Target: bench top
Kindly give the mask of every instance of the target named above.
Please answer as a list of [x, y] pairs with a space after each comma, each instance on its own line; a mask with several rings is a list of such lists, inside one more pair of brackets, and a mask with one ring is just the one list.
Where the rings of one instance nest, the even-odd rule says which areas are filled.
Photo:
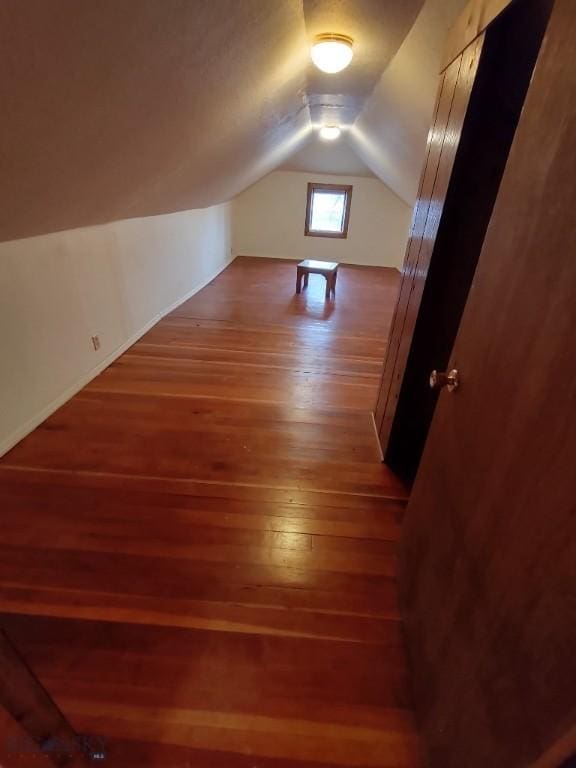
[[297, 266], [304, 269], [311, 270], [327, 272], [333, 272], [337, 270], [339, 264], [335, 262], [327, 262], [316, 260], [307, 259], [300, 262]]

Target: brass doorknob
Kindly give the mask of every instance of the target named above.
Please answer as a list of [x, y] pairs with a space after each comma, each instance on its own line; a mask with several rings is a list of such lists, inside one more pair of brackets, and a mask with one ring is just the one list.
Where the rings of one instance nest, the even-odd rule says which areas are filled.
[[434, 390], [439, 390], [446, 387], [449, 392], [452, 392], [459, 387], [459, 375], [457, 369], [453, 369], [448, 372], [441, 372], [434, 370], [431, 372], [429, 380], [430, 387]]

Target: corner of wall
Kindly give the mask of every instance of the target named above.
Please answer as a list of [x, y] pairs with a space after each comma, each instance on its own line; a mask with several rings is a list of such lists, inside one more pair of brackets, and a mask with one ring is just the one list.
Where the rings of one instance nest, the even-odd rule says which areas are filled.
[[[149, 270], [147, 286], [155, 286], [160, 283], [169, 260], [160, 258], [157, 247], [164, 237], [167, 249], [174, 250], [172, 281], [168, 280], [159, 296], [174, 295], [174, 285], [180, 286], [182, 275], [188, 275], [195, 284], [140, 324], [137, 330], [130, 332], [130, 323], [120, 323], [115, 338], [127, 337], [93, 367], [85, 359], [66, 359], [66, 370], [55, 372], [48, 397], [35, 386], [42, 378], [42, 364], [37, 359], [58, 359], [57, 351], [64, 343], [53, 330], [31, 335], [20, 327], [19, 318], [28, 307], [25, 297], [20, 300], [25, 303], [7, 309], [8, 326], [7, 333], [15, 342], [9, 352], [20, 355], [25, 365], [16, 365], [14, 360], [4, 360], [7, 369], [15, 371], [12, 380], [4, 383], [7, 392], [15, 403], [22, 403], [22, 418], [13, 418], [17, 425], [8, 428], [8, 434], [0, 436], [0, 456], [4, 455], [113, 362], [161, 319], [201, 290], [236, 258], [225, 229], [229, 224], [229, 210], [225, 211], [228, 225], [216, 219], [212, 242], [206, 242], [206, 227], [210, 222], [203, 219], [203, 211], [181, 213], [171, 222], [172, 214], [140, 220], [128, 220], [98, 227], [96, 233], [86, 229], [33, 238], [34, 242], [16, 241], [0, 245], [12, 250], [13, 264], [18, 268], [23, 261], [21, 279], [24, 286], [29, 273], [44, 259], [50, 268], [58, 258], [65, 273], [69, 262], [61, 256], [67, 251], [80, 260], [100, 257], [110, 238], [116, 251], [107, 254], [115, 263], [127, 255], [124, 251], [138, 251], [142, 238], [147, 240], [146, 229], [151, 228], [147, 258], [142, 257], [140, 268]], [[127, 306], [117, 308], [117, 304], [141, 304], [131, 315], [144, 318], [151, 304], [140, 283], [128, 293], [120, 284], [122, 279], [130, 281], [134, 264], [127, 258], [123, 270], [112, 270], [116, 282], [110, 295], [110, 305], [114, 304], [114, 318], [121, 318], [129, 311]], [[78, 290], [78, 285], [65, 289], [57, 280], [53, 286], [52, 304], [48, 303], [45, 311], [54, 315], [57, 303], [64, 303], [70, 294]], [[73, 316], [78, 306], [68, 306], [64, 316], [69, 326], [82, 323], [84, 335], [89, 333], [88, 318]], [[90, 293], [90, 269], [82, 275], [68, 275], [69, 279], [84, 280], [83, 289]], [[11, 295], [16, 294], [15, 286], [6, 281], [0, 287]], [[212, 262], [212, 269], [206, 275], [206, 258]], [[185, 269], [188, 259], [195, 269]], [[71, 343], [69, 348], [77, 355], [77, 348]], [[106, 313], [111, 307], [105, 307], [100, 310]], [[22, 370], [28, 373], [24, 382]], [[10, 304], [7, 296], [4, 306]], [[161, 269], [154, 270], [161, 262]], [[190, 213], [196, 216], [185, 218]]]

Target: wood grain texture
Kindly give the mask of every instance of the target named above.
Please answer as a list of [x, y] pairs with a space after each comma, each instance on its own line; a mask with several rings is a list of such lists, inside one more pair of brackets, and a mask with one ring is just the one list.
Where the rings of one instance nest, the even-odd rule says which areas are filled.
[[406, 501], [406, 490], [380, 462], [370, 412], [378, 387], [387, 331], [399, 281], [395, 270], [341, 266], [337, 299], [325, 304], [322, 276], [311, 276], [308, 291], [294, 297], [295, 262], [239, 258], [213, 283], [165, 319], [0, 462], [0, 501], [4, 514], [0, 553], [0, 607], [6, 632], [77, 730], [104, 735], [110, 742], [109, 765], [221, 768], [418, 767], [418, 745], [412, 721], [396, 594], [396, 544]]
[[[44, 749], [51, 749], [46, 754], [50, 762], [57, 765], [65, 765], [70, 763], [66, 750], [58, 748], [56, 741], [68, 744], [73, 749], [77, 742], [77, 735], [9, 640], [4, 631], [0, 630], [0, 704], [13, 719], [15, 727], [17, 722], [28, 737], [32, 740], [32, 744]], [[23, 755], [32, 757], [37, 754], [36, 748], [29, 749], [28, 741], [14, 728], [10, 733], [11, 740], [8, 746], [5, 742], [4, 746], [9, 758]], [[4, 718], [0, 725], [10, 723]]]
[[442, 60], [441, 71], [445, 70], [463, 51], [469, 45], [511, 4], [512, 0], [470, 0], [451, 29], [446, 42]]
[[0, 707], [0, 750], [3, 768], [34, 768], [40, 765], [51, 766], [51, 764], [41, 752], [39, 747], [10, 714], [4, 708]]
[[456, 74], [450, 73], [448, 78], [445, 73], [441, 78], [436, 102], [434, 119], [428, 137], [426, 158], [420, 181], [418, 193], [413, 213], [410, 234], [407, 245], [405, 260], [402, 269], [399, 293], [391, 322], [382, 377], [379, 388], [374, 415], [375, 425], [381, 448], [386, 449], [389, 436], [381, 437], [381, 428], [394, 378], [394, 369], [413, 277], [418, 251], [421, 246], [423, 229], [428, 214], [433, 186], [439, 160], [442, 141], [445, 132], [454, 92], [458, 70], [455, 66]]
[[467, 108], [481, 54], [483, 39], [479, 38], [445, 71], [439, 93], [435, 121], [428, 138], [428, 153], [414, 214], [398, 300], [393, 320], [376, 409], [376, 424], [383, 453], [386, 454], [401, 387], [429, 267], [440, 222]]
[[416, 687], [416, 700], [433, 768], [525, 768], [528, 764], [556, 768], [575, 746], [576, 630], [576, 535], [574, 458], [576, 454], [574, 330], [576, 326], [576, 233], [572, 222], [575, 202], [576, 74], [573, 64], [576, 18], [571, 0], [556, 0], [517, 130], [450, 363], [460, 370], [461, 387], [455, 394], [442, 392], [405, 520], [402, 586]]
[[432, 370], [448, 371], [448, 364], [512, 142], [554, 0], [524, 0], [512, 6], [488, 27], [485, 33], [481, 57], [467, 109], [439, 225], [426, 276], [385, 456], [386, 463], [411, 485], [414, 480], [439, 394], [429, 387], [429, 377]]

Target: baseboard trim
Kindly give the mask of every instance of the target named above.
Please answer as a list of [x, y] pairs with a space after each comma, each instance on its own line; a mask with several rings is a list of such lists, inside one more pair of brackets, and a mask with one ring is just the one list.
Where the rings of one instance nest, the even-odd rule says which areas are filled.
[[[302, 256], [297, 258], [280, 256], [273, 256], [258, 254], [238, 253], [236, 257], [247, 259], [272, 260], [297, 264], [305, 258], [314, 258], [311, 256]], [[402, 267], [390, 265], [374, 264], [364, 264], [342, 261], [337, 261], [341, 266], [354, 269], [390, 269], [402, 273]], [[338, 259], [317, 258], [318, 261], [334, 261]]]
[[375, 420], [375, 415], [372, 410], [371, 414], [371, 421], [373, 429], [378, 451], [380, 459], [383, 464], [385, 460], [379, 437], [379, 435]]
[[111, 364], [164, 317], [169, 314], [205, 287], [232, 263], [235, 257], [233, 256], [207, 278], [150, 320], [134, 334], [114, 350], [89, 371], [83, 375], [24, 424], [13, 432], [5, 439], [0, 442], [0, 458], [8, 452], [18, 443], [32, 432], [43, 422]]

